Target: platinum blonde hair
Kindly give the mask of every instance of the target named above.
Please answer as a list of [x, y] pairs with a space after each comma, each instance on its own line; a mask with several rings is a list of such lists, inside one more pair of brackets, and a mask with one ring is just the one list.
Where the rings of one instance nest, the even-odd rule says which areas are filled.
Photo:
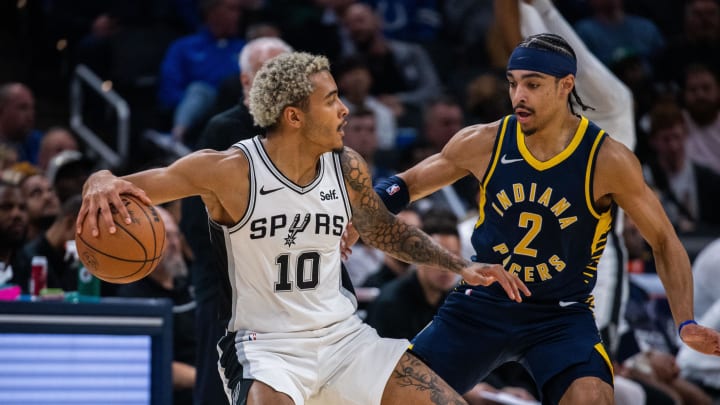
[[249, 110], [254, 119], [255, 124], [263, 128], [273, 127], [278, 124], [283, 110], [290, 105], [300, 108], [306, 108], [307, 99], [314, 89], [310, 76], [325, 70], [330, 71], [329, 62], [326, 57], [302, 52], [292, 52], [279, 55], [267, 61], [257, 73], [253, 81], [249, 96]]

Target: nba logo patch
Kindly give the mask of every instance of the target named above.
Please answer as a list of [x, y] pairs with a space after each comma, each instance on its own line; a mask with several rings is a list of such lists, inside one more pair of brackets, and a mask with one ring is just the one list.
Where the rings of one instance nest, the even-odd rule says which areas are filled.
[[391, 186], [386, 189], [386, 191], [389, 195], [393, 195], [394, 194], [400, 190], [400, 186], [397, 184], [392, 184]]

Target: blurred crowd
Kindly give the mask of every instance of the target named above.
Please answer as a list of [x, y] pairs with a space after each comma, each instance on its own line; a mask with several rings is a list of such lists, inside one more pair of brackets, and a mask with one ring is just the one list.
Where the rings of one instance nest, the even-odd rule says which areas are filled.
[[[504, 70], [515, 37], [528, 22], [523, 7], [535, 7], [539, 19], [556, 12], [601, 65], [632, 97], [627, 107], [608, 94], [607, 103], [633, 118], [626, 133], [610, 133], [632, 148], [694, 262], [696, 319], [707, 326], [720, 328], [720, 188], [720, 3], [716, 0], [523, 0], [516, 20], [499, 14], [500, 4], [516, 0], [37, 0], [0, 3], [0, 218], [0, 284], [17, 283], [26, 291], [31, 257], [41, 255], [49, 258], [48, 286], [70, 291], [77, 289], [77, 275], [66, 262], [65, 243], [73, 239], [82, 183], [93, 170], [110, 167], [117, 175], [173, 161], [179, 153], [145, 137], [148, 131], [189, 150], [207, 147], [222, 149], [262, 131], [249, 125], [244, 134], [215, 128], [248, 113], [243, 98], [259, 66], [254, 59], [241, 60], [240, 54], [247, 43], [262, 37], [281, 38], [290, 49], [327, 55], [343, 101], [350, 109], [344, 140], [367, 161], [376, 181], [400, 171], [441, 150], [452, 135], [465, 125], [494, 121], [511, 112]], [[625, 318], [631, 328], [615, 349], [616, 373], [642, 386], [646, 403], [710, 404], [720, 398], [720, 361], [685, 349], [678, 341], [662, 293], [638, 281], [655, 272], [651, 253], [630, 220], [619, 228], [626, 275], [632, 275]], [[434, 269], [414, 268], [359, 243], [345, 264], [357, 290], [365, 320], [386, 336], [411, 338], [428, 322], [457, 279]], [[168, 207], [164, 213], [176, 255], [144, 287], [126, 288], [103, 284], [103, 295], [165, 295], [181, 305], [213, 295], [201, 273], [208, 261], [202, 248], [207, 226], [203, 211], [191, 202]], [[130, 111], [130, 154], [118, 165], [109, 165], [70, 119], [70, 82], [78, 65], [85, 65], [128, 104]], [[469, 258], [467, 231], [477, 216], [478, 183], [470, 176], [401, 212], [451, 250]], [[112, 108], [86, 89], [83, 120], [107, 145], [114, 145], [117, 116]], [[505, 389], [524, 398], [538, 397], [531, 382], [519, 369], [501, 369], [479, 389]], [[195, 371], [177, 366], [177, 390], [194, 386]], [[187, 354], [194, 351], [195, 339], [180, 343]], [[187, 355], [183, 362], [192, 368], [195, 356]], [[605, 105], [593, 105], [601, 115]], [[181, 324], [192, 330], [192, 320]]]

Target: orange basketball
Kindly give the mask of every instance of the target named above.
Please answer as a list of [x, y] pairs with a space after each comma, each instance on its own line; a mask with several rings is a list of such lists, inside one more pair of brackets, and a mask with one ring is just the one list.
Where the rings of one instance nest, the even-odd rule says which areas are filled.
[[161, 258], [165, 242], [165, 227], [162, 219], [154, 207], [148, 206], [132, 195], [121, 195], [122, 200], [132, 220], [132, 224], [126, 224], [116, 210], [112, 207], [113, 218], [116, 228], [115, 234], [111, 234], [100, 217], [98, 223], [100, 236], [93, 237], [89, 231], [76, 236], [77, 253], [80, 259], [87, 269], [94, 275], [100, 279], [108, 282], [121, 284], [128, 283], [141, 279], [155, 269]]

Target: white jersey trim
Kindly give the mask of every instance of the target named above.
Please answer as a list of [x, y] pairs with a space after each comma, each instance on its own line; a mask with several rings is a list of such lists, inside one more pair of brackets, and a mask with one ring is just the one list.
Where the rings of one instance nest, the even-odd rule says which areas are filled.
[[[257, 184], [255, 170], [251, 154], [242, 143], [239, 142], [231, 146], [238, 148], [247, 158], [249, 166], [249, 171], [248, 175], [249, 179], [249, 199], [247, 208], [245, 213], [236, 224], [230, 226], [228, 229], [231, 233], [243, 227], [248, 220], [250, 219], [255, 208], [256, 200], [256, 192]], [[222, 228], [226, 228], [227, 227], [214, 221], [206, 207], [206, 211], [210, 223]]]
[[340, 162], [341, 157], [339, 153], [334, 153], [333, 158], [334, 166], [339, 184], [338, 185], [341, 191], [342, 196], [346, 211], [347, 218], [350, 219], [352, 218], [352, 210], [346, 186], [342, 169], [341, 160]]
[[254, 137], [252, 140], [258, 154], [267, 168], [273, 175], [279, 181], [290, 189], [300, 194], [304, 194], [312, 190], [321, 182], [325, 168], [324, 160], [320, 159], [319, 164], [320, 166], [313, 181], [308, 185], [303, 187], [298, 185], [289, 179], [278, 170], [268, 155], [261, 142], [259, 137]]

